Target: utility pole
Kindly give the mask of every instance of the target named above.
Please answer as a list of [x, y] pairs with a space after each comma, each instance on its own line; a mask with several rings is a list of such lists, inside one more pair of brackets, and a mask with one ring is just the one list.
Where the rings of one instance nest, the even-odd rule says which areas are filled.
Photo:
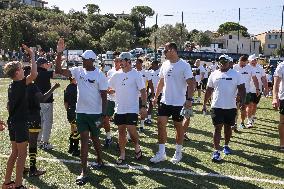
[[281, 26], [280, 39], [280, 57], [284, 56], [283, 55], [282, 50], [283, 52], [282, 47], [282, 41], [283, 37], [282, 33], [283, 25], [283, 18], [284, 10], [284, 6], [283, 4], [282, 13], [282, 21]]
[[[154, 52], [154, 60], [157, 61], [157, 33], [156, 33], [154, 39], [154, 49], [155, 47]], [[158, 14], [156, 14], [156, 19], [155, 28], [155, 32], [157, 31], [158, 27]]]
[[182, 43], [183, 39], [182, 41], [183, 37], [183, 33], [184, 19], [183, 10], [182, 12], [181, 19], [182, 23], [181, 21], [180, 34], [180, 49], [182, 52], [182, 47], [183, 45]]
[[239, 34], [240, 30], [239, 32], [240, 28], [240, 7], [239, 9], [239, 13], [238, 26], [238, 36], [237, 49], [237, 54], [239, 54], [239, 44], [240, 32]]

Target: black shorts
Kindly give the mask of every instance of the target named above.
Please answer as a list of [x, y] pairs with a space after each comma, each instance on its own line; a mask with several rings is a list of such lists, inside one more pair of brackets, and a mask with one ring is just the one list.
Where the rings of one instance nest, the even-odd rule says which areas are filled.
[[183, 106], [177, 106], [167, 105], [163, 103], [162, 102], [158, 108], [158, 112], [157, 115], [160, 116], [165, 116], [169, 117], [172, 116], [172, 120], [177, 122], [181, 122], [183, 120], [183, 116], [181, 114], [180, 116], [181, 109], [182, 111]]
[[272, 88], [273, 86], [272, 82], [268, 82], [268, 88]]
[[250, 97], [249, 102], [251, 103], [258, 104], [260, 102], [261, 96], [262, 95], [257, 96], [256, 93], [249, 93]]
[[280, 100], [279, 114], [280, 113], [282, 115], [284, 115], [284, 100]]
[[41, 122], [36, 120], [32, 120], [34, 121], [29, 120], [27, 123], [29, 132], [32, 133], [37, 133], [41, 131]]
[[14, 123], [8, 123], [8, 127], [9, 133], [10, 141], [15, 141], [16, 143], [20, 143], [25, 142], [29, 140], [29, 134], [27, 122], [18, 122]]
[[233, 126], [235, 123], [235, 118], [237, 113], [237, 109], [226, 109], [216, 108], [212, 108], [211, 110], [211, 114], [212, 122], [214, 126], [216, 125], [225, 124], [223, 125]]
[[67, 119], [69, 123], [76, 123], [76, 113], [74, 108], [68, 108], [67, 111]]
[[115, 125], [137, 125], [138, 119], [138, 114], [133, 113], [119, 114], [115, 113], [114, 116], [114, 121]]
[[202, 88], [202, 85], [200, 83], [196, 82], [196, 89], [198, 89], [198, 90]]
[[208, 78], [204, 78], [202, 81], [202, 89], [205, 90], [207, 86]]

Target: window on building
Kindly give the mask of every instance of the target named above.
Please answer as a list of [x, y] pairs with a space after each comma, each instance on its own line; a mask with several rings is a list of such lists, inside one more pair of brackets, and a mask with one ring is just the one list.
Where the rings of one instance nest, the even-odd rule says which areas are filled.
[[277, 48], [277, 44], [268, 44], [268, 48], [275, 49]]
[[275, 35], [275, 39], [279, 38], [278, 37], [278, 35]]
[[232, 35], [229, 35], [229, 39], [232, 39]]
[[267, 37], [270, 39], [273, 37], [270, 35]]

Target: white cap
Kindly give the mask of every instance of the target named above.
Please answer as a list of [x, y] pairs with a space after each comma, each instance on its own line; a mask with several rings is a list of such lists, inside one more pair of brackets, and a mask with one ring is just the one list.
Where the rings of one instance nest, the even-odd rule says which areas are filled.
[[223, 58], [227, 60], [228, 61], [229, 60], [229, 56], [224, 54], [225, 55], [222, 55], [218, 58], [219, 60]]
[[91, 50], [87, 50], [80, 56], [84, 59], [91, 59], [95, 60], [96, 58], [96, 54]]
[[229, 62], [233, 62], [233, 58], [232, 57], [228, 57]]
[[258, 58], [254, 55], [256, 54], [253, 54], [249, 56], [248, 59], [249, 61], [256, 60]]
[[128, 59], [126, 60], [131, 60], [131, 53], [127, 52], [122, 52], [119, 56], [120, 59], [123, 60]]

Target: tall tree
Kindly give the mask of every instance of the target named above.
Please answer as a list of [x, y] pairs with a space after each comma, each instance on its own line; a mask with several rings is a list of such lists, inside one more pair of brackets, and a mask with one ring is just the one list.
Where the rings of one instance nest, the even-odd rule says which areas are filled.
[[84, 5], [86, 6], [82, 8], [87, 9], [87, 13], [88, 15], [92, 15], [96, 13], [98, 13], [99, 15], [100, 10], [99, 6], [95, 4], [86, 4], [88, 5]]
[[237, 31], [239, 30], [241, 35], [245, 37], [249, 37], [250, 36], [248, 32], [247, 31], [248, 29], [244, 26], [240, 25], [239, 23], [231, 22], [226, 22], [222, 24], [221, 24], [218, 29], [217, 31], [220, 35], [229, 34], [230, 32]]
[[154, 15], [155, 13], [153, 9], [148, 6], [136, 6], [131, 9], [131, 17], [132, 17], [134, 21], [138, 21], [138, 24], [139, 22], [141, 28], [143, 27], [145, 30], [145, 24], [146, 18]]
[[113, 28], [109, 30], [105, 33], [105, 34], [101, 39], [101, 43], [102, 47], [106, 50], [113, 50], [124, 51], [129, 50], [133, 41], [132, 39], [133, 39], [130, 33]]

